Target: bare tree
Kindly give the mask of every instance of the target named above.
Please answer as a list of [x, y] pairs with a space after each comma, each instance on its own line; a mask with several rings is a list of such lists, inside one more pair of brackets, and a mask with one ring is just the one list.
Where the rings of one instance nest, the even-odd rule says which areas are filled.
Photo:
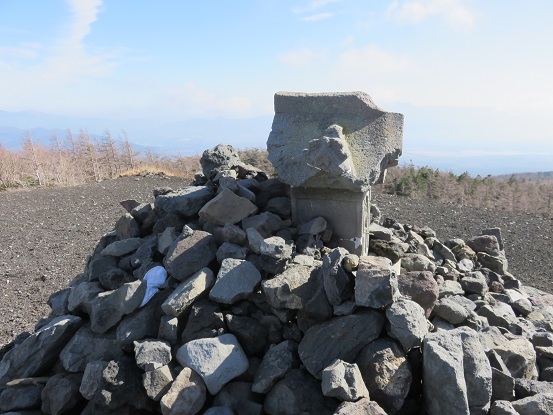
[[120, 144], [120, 150], [122, 154], [122, 158], [127, 170], [134, 170], [137, 166], [137, 160], [140, 155], [140, 151], [134, 150], [132, 145], [129, 140], [128, 136], [125, 130], [123, 130], [119, 136]]
[[28, 161], [39, 186], [41, 186], [44, 184], [44, 180], [42, 172], [42, 163], [39, 156], [39, 149], [34, 143], [30, 131], [28, 131], [27, 135], [24, 140], [23, 149], [24, 159]]

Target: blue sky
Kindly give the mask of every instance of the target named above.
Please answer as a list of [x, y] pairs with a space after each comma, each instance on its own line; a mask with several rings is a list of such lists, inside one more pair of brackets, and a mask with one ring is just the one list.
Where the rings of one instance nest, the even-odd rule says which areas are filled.
[[[359, 90], [367, 92], [383, 109], [405, 113], [405, 148], [403, 161], [411, 159], [417, 164], [446, 165], [457, 171], [470, 163], [477, 167], [492, 161], [515, 170], [529, 170], [515, 163], [523, 160], [537, 169], [553, 171], [553, 54], [550, 47], [553, 40], [553, 1], [533, 0], [524, 3], [512, 0], [297, 0], [116, 1], [112, 0], [1, 0], [0, 13], [0, 110], [11, 112], [33, 110], [65, 116], [108, 119], [130, 131], [134, 122], [171, 123], [192, 118], [238, 118], [269, 117], [268, 134], [273, 106], [273, 94], [280, 90], [313, 92]], [[191, 151], [200, 151], [205, 143], [192, 138], [182, 142]], [[157, 138], [150, 133], [148, 138], [136, 136], [140, 144], [153, 145]], [[232, 132], [218, 140], [234, 144]], [[251, 144], [264, 147], [266, 136]]]

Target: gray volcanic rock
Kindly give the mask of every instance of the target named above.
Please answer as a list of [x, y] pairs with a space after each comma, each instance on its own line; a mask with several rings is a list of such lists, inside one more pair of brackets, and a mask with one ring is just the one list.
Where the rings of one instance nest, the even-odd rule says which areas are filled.
[[259, 208], [249, 200], [243, 197], [237, 195], [229, 189], [224, 189], [222, 192], [203, 206], [198, 213], [201, 218], [216, 225], [222, 226], [226, 224], [236, 224], [247, 217], [256, 213]]
[[154, 203], [155, 208], [161, 212], [166, 213], [172, 213], [180, 215], [184, 217], [194, 217], [199, 211], [214, 195], [213, 191], [211, 188], [204, 186], [190, 186], [180, 190], [157, 196]]
[[318, 379], [320, 379], [322, 370], [336, 359], [341, 359], [347, 361], [352, 361], [363, 347], [379, 336], [384, 326], [384, 317], [379, 313], [372, 310], [362, 314], [356, 314], [340, 317], [336, 317], [326, 322], [311, 327], [300, 342], [298, 351], [301, 360], [309, 372]]
[[28, 337], [21, 343], [6, 353], [0, 363], [0, 386], [5, 385], [8, 381], [19, 378], [41, 375], [52, 367], [58, 358], [60, 352], [69, 340], [82, 324], [82, 318], [70, 315], [64, 315], [53, 319], [52, 321]]
[[164, 264], [169, 274], [177, 280], [182, 281], [202, 268], [207, 266], [210, 262], [216, 258], [216, 253], [217, 249], [213, 235], [203, 231], [195, 231], [191, 234], [188, 232], [184, 232], [173, 242], [164, 260]]
[[254, 290], [261, 280], [261, 275], [257, 268], [249, 261], [228, 258], [223, 261], [215, 282], [209, 294], [209, 298], [214, 301], [225, 304], [232, 304], [247, 297], [254, 292]]

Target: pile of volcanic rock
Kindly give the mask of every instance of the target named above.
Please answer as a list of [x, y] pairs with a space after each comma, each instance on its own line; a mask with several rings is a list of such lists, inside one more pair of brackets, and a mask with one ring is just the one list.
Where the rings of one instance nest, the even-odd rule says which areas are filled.
[[[430, 228], [406, 225], [387, 218], [380, 220], [374, 207], [369, 256], [359, 257], [335, 245], [330, 225], [321, 217], [292, 226], [288, 186], [241, 162], [231, 147], [221, 145], [205, 152], [201, 160], [203, 172], [192, 186], [177, 190], [155, 189], [155, 203], [121, 202], [128, 211], [99, 242], [83, 273], [49, 299], [51, 314], [37, 324], [36, 332], [24, 334], [4, 349], [0, 369], [0, 411], [12, 414], [206, 414], [210, 415], [311, 414], [553, 414], [553, 296], [524, 286], [509, 273], [498, 228], [466, 241], [455, 239], [441, 242]], [[146, 277], [153, 269], [169, 278], [157, 286]]]

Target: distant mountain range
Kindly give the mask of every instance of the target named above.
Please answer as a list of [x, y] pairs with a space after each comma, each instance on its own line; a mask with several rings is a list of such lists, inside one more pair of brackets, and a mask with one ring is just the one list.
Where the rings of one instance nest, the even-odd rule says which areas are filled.
[[273, 117], [268, 115], [254, 118], [242, 119], [226, 119], [222, 118], [208, 119], [190, 119], [179, 121], [162, 123], [148, 120], [112, 120], [93, 118], [81, 118], [60, 116], [33, 111], [15, 112], [0, 111], [0, 143], [5, 147], [11, 149], [20, 148], [27, 133], [31, 134], [35, 142], [48, 145], [53, 134], [57, 134], [61, 140], [65, 138], [67, 128], [75, 135], [82, 129], [86, 130], [91, 136], [101, 136], [107, 128], [116, 138], [122, 130], [126, 131], [130, 141], [140, 148], [150, 147], [158, 151], [169, 152], [177, 152], [184, 155], [191, 155], [200, 153], [205, 149], [221, 143], [229, 143], [239, 148], [254, 147], [265, 147], [267, 138], [271, 128]]

